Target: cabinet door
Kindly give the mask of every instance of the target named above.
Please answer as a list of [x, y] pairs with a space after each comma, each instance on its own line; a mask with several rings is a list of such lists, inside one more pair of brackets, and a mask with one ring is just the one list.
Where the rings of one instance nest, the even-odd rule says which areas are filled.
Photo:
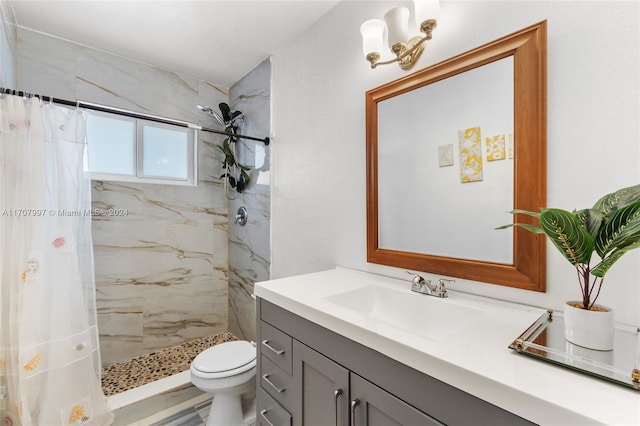
[[387, 426], [402, 425], [411, 426], [442, 425], [442, 424], [424, 413], [416, 409], [399, 399], [355, 374], [351, 372], [350, 405], [352, 426]]
[[349, 399], [349, 371], [315, 351], [295, 340], [293, 340], [293, 361], [294, 379], [297, 389], [293, 412], [293, 418], [294, 426], [347, 426], [349, 421], [348, 403]]

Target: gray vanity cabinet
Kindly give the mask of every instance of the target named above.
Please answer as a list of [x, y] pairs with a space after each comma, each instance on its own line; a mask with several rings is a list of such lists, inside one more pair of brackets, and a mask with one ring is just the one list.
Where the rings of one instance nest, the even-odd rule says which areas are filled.
[[295, 387], [297, 391], [294, 397], [294, 426], [300, 425], [311, 426], [315, 425], [358, 426], [388, 426], [397, 425], [426, 426], [442, 425], [440, 423], [388, 393], [303, 344], [293, 340], [293, 358]]
[[294, 378], [297, 392], [294, 397], [295, 402], [294, 417], [294, 426], [303, 425], [326, 425], [349, 426], [349, 371], [336, 363], [297, 341], [294, 341], [293, 346]]
[[429, 416], [414, 408], [392, 395], [369, 382], [357, 375], [352, 373], [350, 385], [350, 401], [352, 424], [354, 426], [387, 426], [400, 425], [423, 426], [437, 426], [442, 424]]
[[257, 359], [257, 373], [258, 387], [257, 412], [258, 424], [268, 426], [292, 425], [297, 426], [380, 426], [403, 425], [409, 426], [456, 425], [532, 425], [528, 421], [452, 386], [411, 368], [380, 353], [266, 301], [258, 298], [257, 307], [259, 353]]

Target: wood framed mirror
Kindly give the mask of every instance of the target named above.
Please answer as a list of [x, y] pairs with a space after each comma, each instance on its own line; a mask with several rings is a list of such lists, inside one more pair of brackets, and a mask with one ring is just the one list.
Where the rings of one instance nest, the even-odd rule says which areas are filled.
[[[367, 258], [368, 262], [541, 292], [546, 291], [546, 239], [517, 227], [493, 240], [501, 231], [493, 229], [515, 219], [504, 211], [515, 209], [537, 211], [546, 205], [546, 20], [484, 45], [366, 92]], [[491, 136], [481, 129], [493, 130], [491, 121], [505, 113], [497, 109], [500, 103], [480, 90], [478, 96], [469, 96], [468, 87], [493, 90], [499, 86], [509, 127], [502, 136], [512, 139], [512, 158], [500, 164], [508, 164], [507, 185], [498, 191], [507, 193], [507, 206], [495, 202], [487, 195], [495, 192], [488, 179], [495, 170], [489, 167], [485, 138]], [[467, 124], [469, 128], [478, 129], [476, 148], [488, 178], [466, 183], [461, 166], [462, 141], [458, 145], [457, 154], [451, 158], [452, 140], [461, 141]], [[474, 217], [483, 215], [482, 211], [497, 214], [486, 223], [474, 223]], [[484, 256], [490, 248], [506, 248], [509, 255]], [[464, 248], [475, 240], [479, 254], [468, 255]], [[442, 183], [445, 176], [458, 168], [460, 176]], [[535, 224], [534, 218], [519, 214], [518, 221]], [[457, 164], [443, 173], [443, 159]], [[396, 111], [394, 105], [410, 98], [410, 104]], [[402, 176], [397, 185], [389, 184], [394, 175]], [[445, 126], [450, 139], [446, 140], [439, 134]], [[447, 147], [449, 154], [439, 156], [439, 147]], [[422, 229], [421, 222], [434, 222], [431, 228]], [[477, 104], [466, 106], [469, 97], [475, 97]], [[471, 222], [471, 228], [461, 229], [461, 222]], [[466, 105], [464, 114], [454, 108]], [[508, 153], [509, 145], [503, 140], [503, 149]], [[434, 212], [439, 212], [439, 219], [433, 221]], [[448, 241], [457, 235], [461, 239], [455, 242]], [[446, 103], [452, 104], [454, 109], [446, 110]], [[408, 218], [416, 218], [415, 226]], [[422, 127], [411, 126], [419, 121]], [[451, 99], [457, 92], [460, 97]], [[436, 113], [442, 109], [442, 117]], [[431, 243], [422, 245], [421, 240]]]

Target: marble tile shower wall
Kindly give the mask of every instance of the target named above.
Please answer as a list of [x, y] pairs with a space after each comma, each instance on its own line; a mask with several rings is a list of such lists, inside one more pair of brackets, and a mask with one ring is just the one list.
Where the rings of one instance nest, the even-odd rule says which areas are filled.
[[12, 8], [4, 1], [0, 0], [0, 85], [5, 88], [15, 88], [16, 59], [16, 36], [15, 17]]
[[[240, 140], [238, 144], [238, 158], [241, 163], [247, 165], [255, 165], [256, 169], [251, 172], [252, 182], [248, 189], [229, 203], [229, 215], [233, 219], [239, 207], [244, 206], [248, 211], [248, 222], [243, 228], [231, 220], [229, 224], [229, 330], [238, 337], [251, 341], [256, 339], [255, 301], [252, 296], [255, 281], [269, 280], [270, 274], [270, 147], [258, 142]], [[262, 137], [270, 136], [270, 104], [271, 64], [270, 60], [265, 60], [233, 86], [230, 90], [230, 104], [234, 110], [242, 111], [247, 118], [239, 130], [244, 134]]]
[[[93, 207], [128, 209], [128, 215], [121, 217], [96, 217], [93, 224], [98, 316], [103, 363], [115, 362], [192, 339], [226, 331], [228, 327], [228, 205], [219, 176], [220, 159], [213, 145], [222, 141], [219, 135], [201, 132], [198, 144], [199, 170], [199, 187], [187, 187], [93, 181]], [[20, 89], [66, 99], [77, 99], [194, 122], [213, 128], [217, 127], [213, 120], [196, 109], [197, 104], [215, 105], [228, 99], [227, 91], [207, 82], [166, 71], [44, 35], [18, 29], [18, 85]]]

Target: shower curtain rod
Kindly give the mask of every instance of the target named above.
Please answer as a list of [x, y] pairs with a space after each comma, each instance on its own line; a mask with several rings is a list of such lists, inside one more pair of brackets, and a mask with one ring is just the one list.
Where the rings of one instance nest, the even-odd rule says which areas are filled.
[[44, 101], [69, 106], [80, 107], [97, 111], [112, 113], [133, 118], [144, 119], [157, 122], [185, 127], [189, 127], [208, 132], [239, 138], [252, 140], [262, 142], [268, 146], [270, 142], [270, 137], [261, 138], [228, 132], [220, 130], [204, 127], [197, 124], [153, 115], [140, 113], [136, 112], [78, 100], [73, 101], [20, 91], [4, 88], [0, 88], [0, 94], [6, 94], [15, 95], [28, 98], [36, 97]]

